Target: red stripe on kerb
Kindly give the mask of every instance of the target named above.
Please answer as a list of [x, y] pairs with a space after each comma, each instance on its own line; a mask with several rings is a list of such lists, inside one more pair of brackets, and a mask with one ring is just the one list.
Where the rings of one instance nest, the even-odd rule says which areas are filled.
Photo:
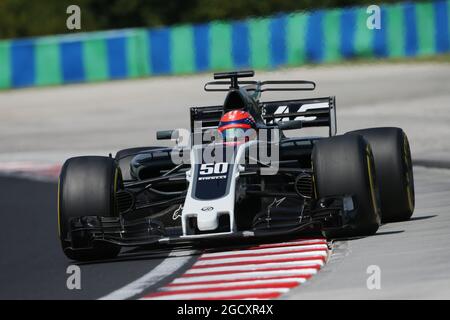
[[[177, 280], [163, 287], [161, 291], [145, 296], [144, 298], [203, 300], [229, 300], [252, 299], [274, 299], [279, 297], [309, 279], [320, 269], [327, 259], [328, 253], [327, 240], [320, 238], [304, 238], [281, 243], [272, 243], [257, 245], [251, 247], [231, 248], [227, 251], [219, 250], [212, 250], [201, 256], [193, 266]], [[309, 249], [304, 246], [313, 246], [320, 245], [322, 246]]]
[[252, 260], [233, 262], [214, 264], [198, 265], [194, 265], [191, 269], [209, 268], [224, 267], [229, 266], [250, 265], [259, 264], [276, 263], [293, 262], [298, 261], [302, 261], [321, 260], [325, 262], [325, 257], [321, 256], [314, 256], [310, 257], [287, 258], [280, 259], [276, 259], [256, 260]]
[[45, 174], [48, 174], [54, 176], [59, 176], [59, 175], [61, 171], [61, 167], [63, 166], [59, 165], [55, 165], [57, 166], [54, 166], [48, 169], [44, 170]]
[[264, 268], [252, 270], [237, 270], [215, 271], [213, 272], [195, 273], [190, 274], [186, 273], [181, 276], [182, 277], [199, 277], [204, 276], [221, 275], [239, 273], [250, 273], [257, 272], [278, 271], [297, 270], [310, 269], [314, 269], [318, 270], [322, 267], [321, 266], [316, 264], [317, 265], [305, 266], [294, 266], [288, 267], [268, 268]]
[[299, 282], [292, 282], [285, 282], [266, 284], [239, 285], [226, 287], [217, 287], [203, 288], [182, 290], [178, 290], [159, 292], [145, 296], [145, 298], [153, 298], [157, 297], [170, 296], [184, 294], [209, 293], [213, 292], [232, 291], [238, 290], [261, 289], [272, 289], [279, 288], [288, 289], [299, 286]]
[[0, 163], [0, 172], [23, 174], [39, 177], [58, 177], [60, 173], [62, 165], [51, 165], [36, 163], [24, 163], [8, 162], [6, 163]]
[[252, 253], [244, 253], [240, 254], [224, 253], [224, 255], [209, 257], [200, 257], [199, 260], [212, 260], [228, 258], [234, 258], [249, 257], [262, 256], [277, 255], [286, 254], [297, 253], [312, 252], [327, 251], [327, 249], [322, 248], [319, 248], [315, 249], [303, 249], [291, 250], [287, 250], [272, 252], [266, 252], [260, 253], [256, 252]]
[[172, 283], [166, 286], [169, 287], [178, 287], [196, 285], [207, 285], [214, 284], [231, 283], [236, 282], [236, 283], [249, 281], [268, 280], [272, 280], [295, 279], [308, 279], [312, 276], [310, 275], [286, 275], [282, 276], [262, 277], [255, 277], [245, 278], [233, 280], [219, 280], [205, 281], [201, 281], [181, 283]]

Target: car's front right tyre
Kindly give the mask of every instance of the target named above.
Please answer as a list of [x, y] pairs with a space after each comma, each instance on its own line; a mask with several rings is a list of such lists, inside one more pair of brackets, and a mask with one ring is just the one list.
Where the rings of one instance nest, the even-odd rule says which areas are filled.
[[69, 158], [64, 164], [61, 171], [58, 184], [58, 231], [63, 251], [69, 259], [80, 261], [107, 259], [115, 258], [120, 253], [120, 247], [109, 243], [93, 243], [89, 232], [73, 232], [73, 221], [86, 216], [109, 217], [114, 217], [118, 215], [117, 203], [115, 195], [122, 182], [120, 170], [112, 158], [95, 156]]

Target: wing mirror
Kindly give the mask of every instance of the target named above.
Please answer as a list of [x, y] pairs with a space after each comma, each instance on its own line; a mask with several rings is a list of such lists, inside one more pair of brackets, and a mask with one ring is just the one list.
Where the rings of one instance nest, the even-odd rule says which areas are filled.
[[179, 131], [177, 130], [164, 130], [160, 131], [157, 131], [156, 137], [157, 135], [157, 140], [175, 140], [179, 139]]

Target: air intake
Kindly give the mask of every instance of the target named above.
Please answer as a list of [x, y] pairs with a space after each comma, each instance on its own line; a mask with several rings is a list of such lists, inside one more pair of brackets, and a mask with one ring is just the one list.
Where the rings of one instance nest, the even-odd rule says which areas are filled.
[[127, 212], [131, 210], [134, 204], [134, 199], [133, 195], [129, 192], [125, 190], [121, 190], [116, 193], [117, 204], [119, 213], [122, 214]]
[[294, 184], [295, 190], [301, 197], [308, 199], [310, 199], [312, 196], [313, 191], [312, 178], [311, 174], [303, 173], [299, 175], [298, 175], [296, 179]]

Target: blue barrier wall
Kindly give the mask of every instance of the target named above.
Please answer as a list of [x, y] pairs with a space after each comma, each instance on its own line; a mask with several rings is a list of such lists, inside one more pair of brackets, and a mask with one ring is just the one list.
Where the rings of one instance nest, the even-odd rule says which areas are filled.
[[413, 3], [408, 2], [391, 5], [382, 5], [381, 29], [368, 30], [366, 23], [369, 16], [366, 7], [357, 7], [285, 14], [264, 18], [253, 18], [240, 21], [217, 21], [205, 24], [176, 26], [168, 28], [118, 30], [114, 31], [85, 33], [28, 39], [0, 41], [0, 89], [61, 84], [66, 83], [98, 81], [168, 74], [186, 74], [205, 71], [244, 68], [268, 69], [283, 66], [297, 66], [307, 63], [319, 63], [334, 62], [357, 57], [369, 57], [380, 58], [425, 56], [450, 52], [450, 0], [440, 0], [435, 2]]

